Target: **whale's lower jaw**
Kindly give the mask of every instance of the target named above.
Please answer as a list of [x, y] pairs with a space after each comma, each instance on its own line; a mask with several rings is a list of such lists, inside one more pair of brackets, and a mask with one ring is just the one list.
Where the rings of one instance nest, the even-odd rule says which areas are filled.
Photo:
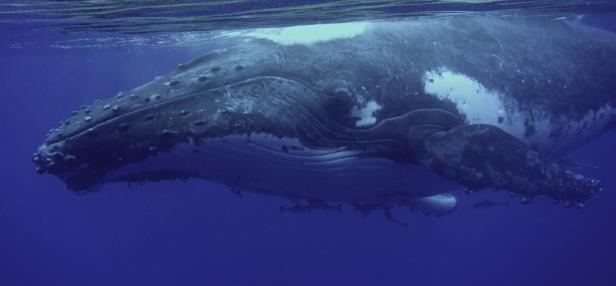
[[250, 135], [234, 135], [209, 139], [198, 145], [184, 144], [177, 146], [169, 152], [162, 153], [137, 163], [130, 164], [110, 172], [104, 177], [103, 182], [142, 181], [151, 181], [171, 179], [199, 178], [223, 184], [235, 190], [254, 192], [294, 199], [310, 199], [356, 203], [379, 203], [391, 205], [407, 205], [415, 199], [452, 190], [452, 184], [431, 173], [411, 164], [402, 164], [381, 158], [365, 157], [360, 152], [342, 149], [311, 149], [304, 146], [297, 138], [282, 138], [264, 134], [252, 134]]

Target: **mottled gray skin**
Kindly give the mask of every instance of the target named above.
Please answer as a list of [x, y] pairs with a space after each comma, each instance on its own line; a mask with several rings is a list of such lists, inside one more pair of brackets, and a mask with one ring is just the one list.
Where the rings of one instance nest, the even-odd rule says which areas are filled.
[[[167, 152], [180, 143], [199, 144], [205, 140], [236, 134], [263, 133], [281, 137], [298, 138], [306, 148], [342, 148], [359, 151], [362, 157], [386, 158], [400, 164], [415, 164], [473, 189], [492, 188], [509, 190], [526, 198], [542, 196], [583, 206], [601, 190], [598, 183], [545, 159], [559, 140], [558, 130], [551, 130], [550, 142], [534, 142], [528, 138], [516, 138], [494, 125], [470, 124], [451, 101], [440, 99], [424, 91], [424, 73], [444, 67], [479, 80], [486, 88], [500, 90], [525, 110], [540, 109], [561, 118], [579, 119], [589, 112], [613, 103], [616, 72], [616, 41], [610, 33], [557, 21], [505, 18], [463, 16], [415, 23], [384, 23], [371, 25], [365, 32], [350, 39], [341, 39], [309, 45], [281, 45], [265, 40], [252, 40], [226, 50], [206, 54], [147, 84], [109, 99], [99, 101], [76, 112], [59, 129], [53, 130], [34, 156], [38, 172], [54, 174], [66, 182], [70, 189], [80, 191], [101, 183], [102, 178], [111, 170]], [[377, 101], [382, 108], [375, 113], [376, 123], [368, 126], [356, 126], [357, 119], [349, 111], [371, 100]], [[119, 181], [133, 181], [190, 178], [197, 174], [176, 173], [171, 166], [168, 172], [134, 174]], [[532, 135], [534, 127], [529, 122], [527, 132]]]

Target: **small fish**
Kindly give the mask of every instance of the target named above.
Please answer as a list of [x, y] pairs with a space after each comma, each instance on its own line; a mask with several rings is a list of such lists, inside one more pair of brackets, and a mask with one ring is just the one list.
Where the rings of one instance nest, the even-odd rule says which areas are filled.
[[364, 216], [365, 218], [371, 212], [375, 210], [381, 209], [383, 207], [381, 204], [375, 203], [363, 203], [359, 204], [354, 204], [354, 210], [361, 212]]
[[507, 206], [509, 205], [509, 201], [508, 200], [504, 201], [496, 202], [489, 200], [485, 200], [483, 201], [482, 201], [473, 205], [473, 208], [478, 209], [484, 209], [493, 207], [498, 206]]
[[292, 207], [288, 207], [280, 206], [280, 212], [283, 213], [287, 212], [296, 213], [309, 213], [313, 211], [314, 209], [313, 207], [305, 205], [299, 205], [299, 204]]
[[404, 228], [408, 228], [408, 223], [400, 221], [394, 217], [391, 211], [393, 207], [383, 207], [382, 209], [383, 213], [386, 218], [386, 219], [399, 225], [403, 227]]
[[321, 209], [325, 210], [329, 209], [330, 210], [334, 210], [338, 212], [338, 213], [342, 213], [342, 206], [340, 205], [331, 205], [324, 202], [320, 200], [310, 199], [306, 200], [308, 201], [309, 205], [315, 209]]
[[309, 205], [301, 205], [298, 201], [295, 206], [291, 207], [286, 207], [280, 206], [281, 213], [289, 212], [294, 213], [307, 213], [311, 212], [315, 210], [334, 210], [338, 212], [338, 213], [342, 213], [342, 205], [330, 205], [322, 201], [309, 199], [307, 201]]

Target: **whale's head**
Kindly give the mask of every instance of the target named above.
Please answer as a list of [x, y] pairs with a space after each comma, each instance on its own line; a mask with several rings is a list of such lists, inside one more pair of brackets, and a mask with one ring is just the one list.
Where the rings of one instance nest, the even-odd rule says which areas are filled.
[[260, 133], [280, 137], [296, 137], [297, 127], [302, 121], [320, 117], [320, 98], [306, 83], [267, 73], [267, 63], [257, 62], [268, 57], [253, 54], [246, 56], [237, 51], [210, 54], [185, 65], [180, 65], [176, 70], [145, 85], [105, 100], [98, 100], [73, 112], [59, 127], [51, 130], [44, 142], [33, 155], [37, 172], [55, 175], [65, 182], [70, 189], [78, 191], [85, 190], [104, 183], [116, 181], [135, 181], [152, 179], [181, 178], [188, 174], [178, 173], [172, 162], [168, 164], [168, 168], [127, 172], [120, 174], [116, 171], [152, 158], [177, 151], [179, 147], [198, 150], [201, 144], [208, 140], [230, 136]]

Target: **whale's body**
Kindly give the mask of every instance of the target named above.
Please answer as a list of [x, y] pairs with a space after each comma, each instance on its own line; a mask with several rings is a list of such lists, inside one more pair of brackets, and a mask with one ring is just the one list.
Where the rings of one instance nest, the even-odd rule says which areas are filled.
[[222, 183], [235, 189], [313, 201], [337, 201], [381, 207], [425, 203], [452, 208], [456, 202], [447, 196], [433, 196], [455, 188], [453, 181], [474, 189], [487, 187], [508, 189], [525, 197], [546, 196], [556, 200], [581, 204], [593, 198], [599, 189], [598, 184], [548, 161], [602, 133], [613, 124], [615, 115], [616, 37], [611, 33], [564, 22], [525, 18], [460, 16], [413, 22], [367, 23], [351, 34], [311, 43], [285, 42], [273, 37], [248, 35], [244, 42], [236, 46], [207, 54], [147, 84], [77, 111], [58, 128], [53, 130], [34, 157], [39, 171], [53, 173], [66, 181], [70, 189], [81, 190], [109, 182], [161, 180], [194, 177]]

